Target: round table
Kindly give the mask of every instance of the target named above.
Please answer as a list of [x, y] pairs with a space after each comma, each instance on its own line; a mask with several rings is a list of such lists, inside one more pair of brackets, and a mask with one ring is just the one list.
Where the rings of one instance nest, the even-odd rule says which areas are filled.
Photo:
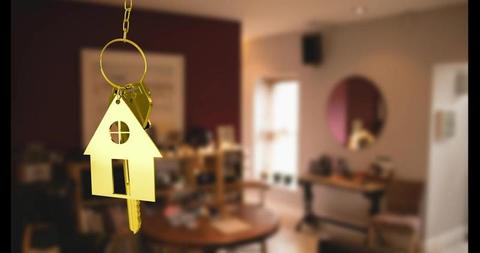
[[143, 237], [149, 242], [157, 243], [168, 246], [172, 246], [184, 249], [198, 249], [210, 253], [222, 248], [232, 248], [238, 246], [255, 242], [261, 243], [261, 248], [263, 253], [267, 252], [265, 240], [276, 233], [279, 228], [279, 222], [277, 217], [270, 211], [261, 207], [251, 206], [241, 206], [235, 211], [231, 213], [231, 215], [251, 225], [250, 229], [232, 234], [224, 234], [213, 227], [207, 218], [199, 218], [198, 225], [195, 229], [188, 229], [184, 227], [172, 227], [162, 214], [156, 213], [142, 216], [142, 225], [141, 232]]

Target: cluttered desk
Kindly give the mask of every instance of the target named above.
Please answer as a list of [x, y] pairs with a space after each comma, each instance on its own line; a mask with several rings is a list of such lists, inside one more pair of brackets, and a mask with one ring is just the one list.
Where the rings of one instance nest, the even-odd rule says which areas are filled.
[[270, 211], [261, 207], [244, 205], [236, 209], [225, 216], [220, 215], [212, 217], [202, 216], [196, 220], [194, 225], [190, 227], [172, 223], [166, 216], [161, 214], [156, 211], [146, 212], [142, 218], [144, 222], [142, 233], [149, 245], [155, 244], [178, 249], [185, 250], [195, 249], [207, 253], [211, 253], [223, 248], [232, 248], [251, 243], [260, 243], [262, 253], [267, 253], [267, 247], [265, 241], [277, 231], [279, 227], [279, 222], [276, 216]]
[[186, 250], [192, 249], [204, 252], [215, 252], [219, 249], [236, 247], [248, 243], [260, 243], [262, 253], [267, 251], [265, 240], [278, 230], [279, 222], [273, 213], [267, 210], [261, 205], [247, 205], [243, 199], [243, 190], [247, 188], [257, 189], [262, 194], [269, 187], [260, 182], [249, 182], [243, 180], [242, 152], [239, 150], [225, 150], [185, 155], [180, 159], [167, 156], [158, 162], [158, 167], [164, 167], [159, 173], [157, 196], [164, 201], [162, 207], [146, 209], [143, 217], [144, 227], [141, 233], [147, 241], [147, 245], [160, 245], [164, 248], [172, 247], [177, 249]]

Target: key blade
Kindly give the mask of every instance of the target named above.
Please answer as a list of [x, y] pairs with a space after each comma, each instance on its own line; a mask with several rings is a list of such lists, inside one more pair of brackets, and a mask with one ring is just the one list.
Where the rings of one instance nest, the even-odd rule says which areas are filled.
[[141, 226], [140, 207], [140, 201], [136, 200], [128, 199], [127, 202], [127, 206], [129, 225], [129, 229], [135, 234], [138, 232]]
[[[140, 202], [139, 200], [131, 199], [127, 199], [127, 209], [129, 225], [129, 229], [135, 234], [138, 232], [141, 226], [140, 206]], [[124, 161], [124, 171], [125, 183], [126, 191], [127, 195], [130, 195], [130, 189], [129, 168], [128, 161]]]

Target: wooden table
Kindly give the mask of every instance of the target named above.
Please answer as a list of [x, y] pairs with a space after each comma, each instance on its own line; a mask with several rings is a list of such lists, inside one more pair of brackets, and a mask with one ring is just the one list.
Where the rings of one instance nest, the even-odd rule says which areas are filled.
[[255, 242], [261, 243], [262, 253], [267, 253], [265, 241], [279, 229], [279, 222], [277, 217], [270, 211], [261, 207], [247, 206], [243, 206], [236, 210], [232, 215], [251, 225], [251, 229], [233, 234], [223, 234], [214, 228], [207, 219], [199, 219], [197, 228], [192, 230], [182, 227], [172, 227], [163, 216], [157, 213], [150, 215], [146, 215], [142, 217], [142, 225], [141, 232], [143, 236], [148, 242], [152, 242], [168, 246], [173, 246], [182, 249], [198, 249], [208, 253], [216, 252], [220, 248], [232, 248], [238, 246]]
[[304, 174], [299, 177], [299, 183], [303, 186], [304, 196], [304, 215], [297, 225], [296, 230], [298, 231], [306, 224], [317, 228], [320, 222], [326, 222], [362, 232], [367, 233], [368, 227], [333, 219], [328, 217], [316, 215], [313, 211], [313, 196], [312, 185], [321, 185], [347, 191], [360, 193], [369, 200], [370, 204], [369, 215], [372, 216], [376, 214], [380, 211], [380, 202], [385, 189], [385, 184], [380, 182], [367, 182], [363, 183], [355, 180], [346, 179], [339, 176], [332, 176], [328, 177], [309, 174]]

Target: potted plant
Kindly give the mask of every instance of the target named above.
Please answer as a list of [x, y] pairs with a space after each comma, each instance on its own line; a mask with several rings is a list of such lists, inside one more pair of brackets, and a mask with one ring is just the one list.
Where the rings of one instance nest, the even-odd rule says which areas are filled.
[[280, 183], [282, 177], [281, 173], [277, 172], [276, 173], [275, 172], [273, 176], [274, 178], [274, 182], [276, 183]]
[[289, 186], [291, 183], [293, 179], [293, 176], [289, 174], [285, 174], [284, 177], [284, 181], [285, 185]]

